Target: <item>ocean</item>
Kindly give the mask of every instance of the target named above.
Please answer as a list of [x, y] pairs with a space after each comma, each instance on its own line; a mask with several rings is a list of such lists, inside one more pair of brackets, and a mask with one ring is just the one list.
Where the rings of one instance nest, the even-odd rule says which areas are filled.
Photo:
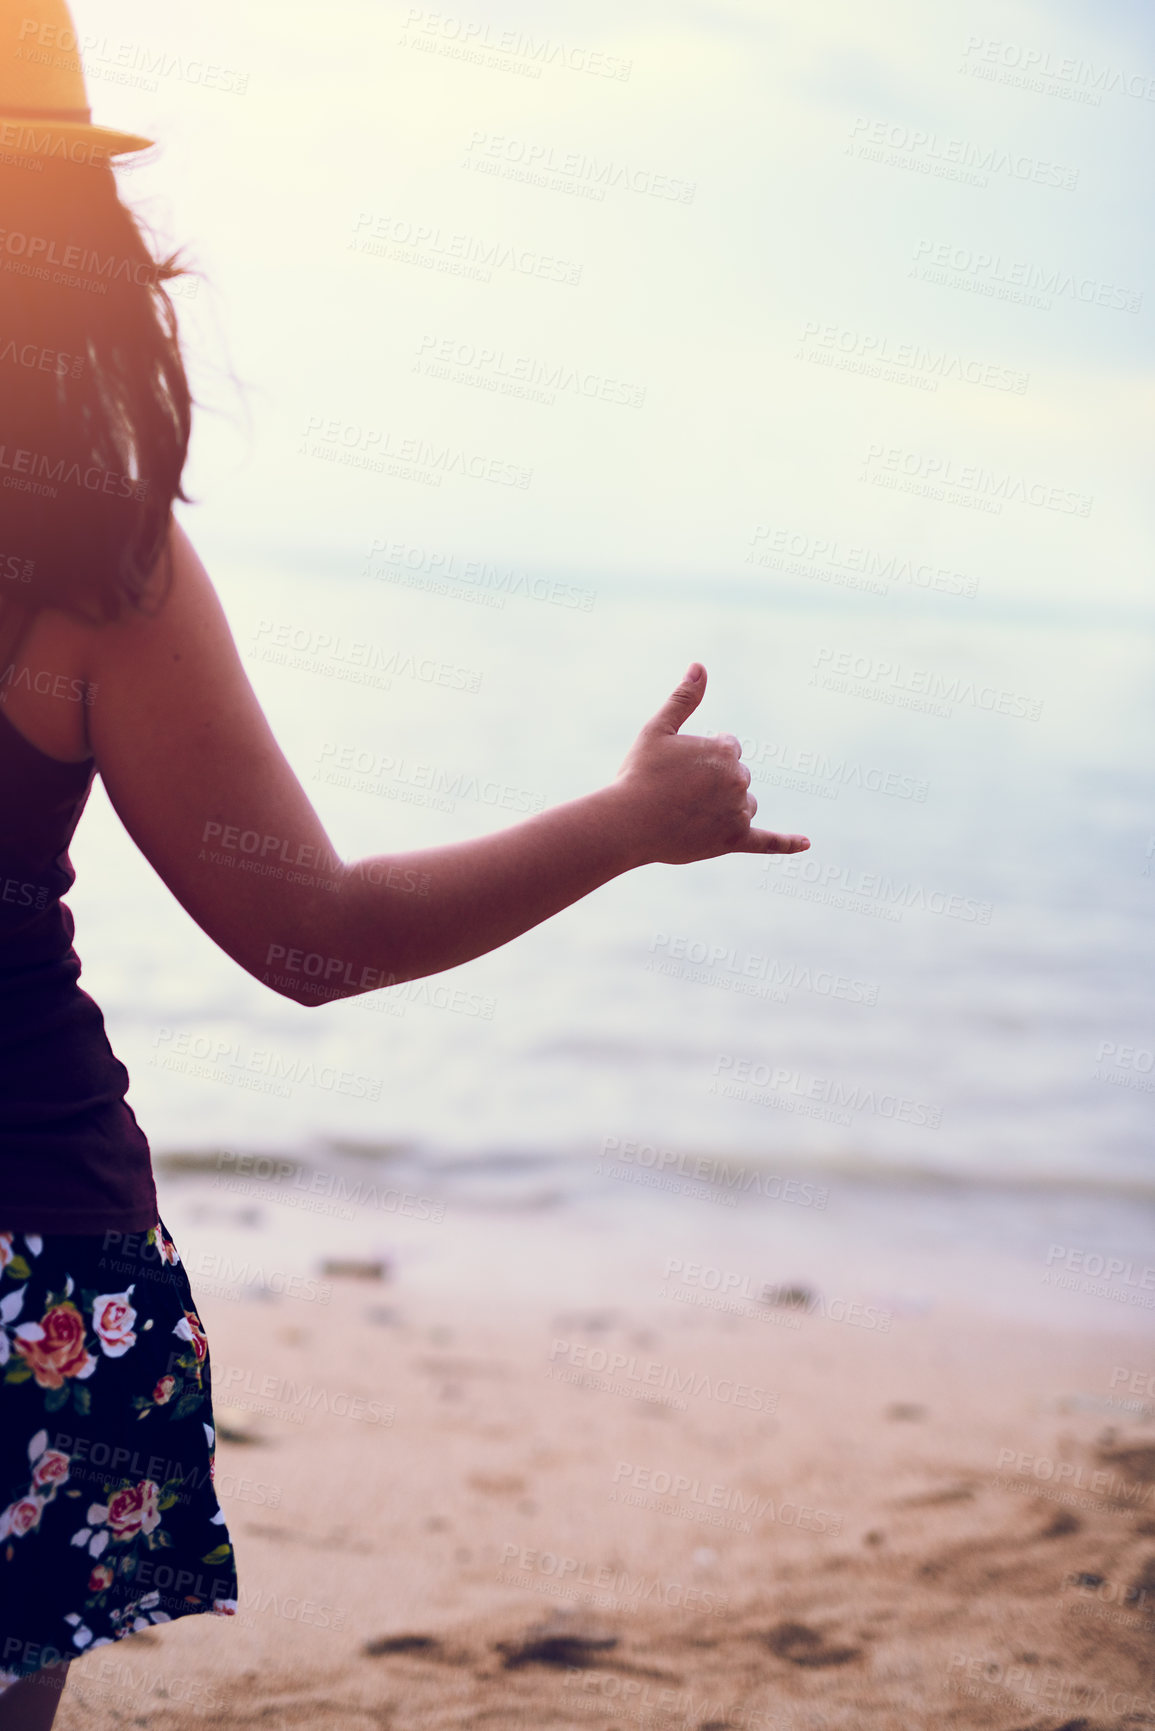
[[1093, 1318], [1142, 1322], [1155, 1191], [1150, 1128], [1155, 1059], [1148, 947], [1155, 876], [1149, 769], [1149, 644], [1143, 630], [1062, 615], [1020, 617], [945, 593], [843, 594], [763, 593], [759, 574], [670, 586], [565, 577], [542, 586], [500, 561], [456, 579], [375, 556], [333, 571], [248, 555], [211, 563], [242, 657], [282, 745], [345, 860], [479, 835], [611, 780], [637, 730], [696, 656], [708, 666], [708, 694], [683, 731], [732, 731], [742, 739], [763, 826], [808, 833], [812, 849], [795, 857], [743, 856], [630, 872], [503, 949], [448, 973], [307, 1012], [245, 975], [192, 924], [125, 836], [98, 783], [74, 844], [76, 943], [156, 1156], [163, 1208], [201, 1210], [250, 1268], [254, 1225], [277, 1266], [305, 1266], [328, 1252], [412, 1258], [422, 1267], [477, 1254], [480, 1274], [503, 1231], [517, 1235], [502, 1278], [562, 1280], [560, 1239], [572, 1235], [574, 1293], [584, 1292], [614, 1243], [617, 1289], [630, 1269], [686, 1258], [756, 1283], [851, 1275], [901, 1301], [880, 1271], [902, 1257], [905, 1302], [968, 1301], [1054, 1306], [1040, 1279], [1121, 1262], [1108, 1295], [1083, 1294]]
[[692, 729], [740, 736], [764, 826], [808, 833], [809, 853], [636, 870], [504, 948], [445, 975], [308, 1012], [246, 976], [180, 910], [95, 790], [74, 846], [77, 946], [154, 1149], [166, 1217], [196, 1258], [227, 1254], [261, 1275], [316, 1272], [328, 1253], [389, 1260], [410, 1279], [595, 1296], [660, 1288], [668, 1261], [710, 1271], [704, 1295], [813, 1286], [894, 1311], [962, 1301], [1057, 1322], [1145, 1326], [1154, 1290], [1151, 701], [1149, 229], [1128, 219], [1149, 141], [1139, 36], [1122, 15], [1061, 8], [1025, 13], [1010, 44], [1002, 11], [826, 14], [767, 4], [647, 12], [507, 4], [477, 33], [443, 13], [336, 4], [318, 38], [210, 1], [179, 40], [142, 0], [111, 0], [89, 61], [100, 111], [160, 142], [117, 174], [157, 234], [196, 270], [173, 286], [198, 406], [183, 518], [219, 589], [246, 668], [284, 750], [346, 860], [478, 835], [612, 780], [637, 730], [698, 658], [710, 680]]

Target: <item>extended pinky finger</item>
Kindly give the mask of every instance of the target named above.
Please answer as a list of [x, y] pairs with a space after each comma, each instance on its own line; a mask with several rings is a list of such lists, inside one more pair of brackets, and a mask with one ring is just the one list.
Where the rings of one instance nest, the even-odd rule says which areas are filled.
[[809, 849], [811, 843], [807, 837], [800, 835], [786, 835], [751, 827], [744, 838], [733, 851], [744, 851], [758, 853], [769, 853], [792, 854]]

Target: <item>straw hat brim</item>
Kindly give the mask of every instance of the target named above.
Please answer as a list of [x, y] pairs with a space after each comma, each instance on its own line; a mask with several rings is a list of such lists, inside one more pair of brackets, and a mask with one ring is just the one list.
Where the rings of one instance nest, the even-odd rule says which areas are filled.
[[[0, 109], [0, 149], [14, 150], [27, 155], [50, 154], [53, 144], [86, 142], [111, 156], [150, 148], [155, 141], [142, 136], [84, 122], [31, 120], [26, 114], [9, 114]], [[18, 130], [20, 137], [17, 143], [12, 136], [12, 129]]]

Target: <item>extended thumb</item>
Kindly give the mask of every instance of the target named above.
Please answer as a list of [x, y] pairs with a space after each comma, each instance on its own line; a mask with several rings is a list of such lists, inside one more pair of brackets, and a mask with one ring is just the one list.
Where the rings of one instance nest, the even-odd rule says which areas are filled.
[[669, 697], [652, 719], [651, 726], [656, 731], [675, 733], [697, 707], [704, 693], [706, 685], [706, 672], [701, 663], [693, 662], [681, 683]]

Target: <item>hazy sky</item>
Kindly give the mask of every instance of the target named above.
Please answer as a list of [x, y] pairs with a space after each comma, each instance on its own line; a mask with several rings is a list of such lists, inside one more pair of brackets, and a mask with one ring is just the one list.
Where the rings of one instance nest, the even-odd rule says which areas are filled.
[[[899, 876], [998, 905], [989, 929], [928, 916], [903, 928], [768, 896], [752, 858], [630, 878], [460, 974], [503, 1006], [484, 1039], [451, 1014], [389, 1024], [391, 1061], [409, 1076], [413, 1120], [472, 1138], [498, 1073], [522, 1088], [540, 1043], [585, 1052], [609, 1126], [654, 1125], [655, 1100], [706, 1110], [693, 1078], [639, 1070], [636, 1100], [599, 1048], [607, 1000], [657, 1047], [683, 1010], [645, 963], [656, 927], [855, 969], [883, 982], [883, 1005], [854, 1061], [960, 1101], [959, 1142], [987, 1155], [1015, 1143], [1024, 1089], [1043, 1159], [1102, 1038], [1149, 1046], [1150, 1016], [1128, 971], [1149, 893], [1150, 821], [1141, 789], [1151, 702], [1149, 628], [1151, 252], [1144, 191], [1155, 111], [1155, 45], [1125, 6], [847, 4], [498, 6], [455, 13], [391, 5], [200, 4], [192, 13], [131, 0], [78, 0], [96, 116], [158, 137], [156, 162], [124, 171], [125, 186], [207, 279], [178, 299], [200, 400], [184, 521], [207, 558], [266, 713], [345, 858], [485, 833], [517, 815], [463, 799], [453, 812], [395, 798], [416, 760], [535, 791], [550, 804], [600, 785], [693, 655], [711, 670], [698, 725], [742, 735], [766, 826], [810, 833], [814, 870]], [[382, 1064], [382, 1019], [343, 1005], [318, 1029], [211, 949], [136, 854], [97, 794], [74, 852], [86, 984], [108, 1011], [144, 1114], [162, 1136], [186, 1135], [186, 1101], [241, 1124], [241, 1107], [155, 1066], [159, 1022]], [[591, 612], [518, 601], [501, 610], [362, 575], [375, 542], [402, 567], [483, 559], [596, 591]], [[478, 670], [478, 690], [450, 690], [400, 676], [391, 690], [340, 678], [353, 639]], [[844, 1022], [816, 1014], [735, 1025], [835, 1074], [846, 1059]], [[960, 700], [952, 717], [879, 700], [893, 662], [902, 675], [1000, 689], [1009, 709]], [[837, 807], [804, 767], [819, 759], [927, 784], [921, 800], [847, 786]], [[353, 747], [405, 762], [377, 793], [319, 779], [319, 768]], [[344, 647], [322, 669], [269, 655], [269, 616], [279, 629], [339, 633]], [[573, 1099], [581, 1066], [534, 1072], [541, 1129]], [[687, 1026], [713, 1026], [712, 990], [687, 988]], [[874, 670], [856, 690], [839, 689], [839, 658], [864, 656]], [[309, 1103], [310, 1122], [354, 1123], [326, 1093]], [[1076, 983], [1070, 1019], [1055, 987], [1057, 955]], [[717, 1135], [761, 1136], [765, 1127], [722, 1118]], [[990, 1135], [973, 1078], [992, 1078]]]
[[[376, 538], [578, 575], [763, 579], [789, 594], [791, 575], [747, 564], [748, 553], [824, 540], [979, 576], [985, 606], [1148, 608], [1152, 251], [1140, 193], [1155, 119], [1155, 50], [1131, 7], [846, 5], [514, 4], [449, 11], [396, 5], [202, 4], [192, 12], [125, 0], [79, 0], [78, 27], [99, 39], [86, 54], [95, 115], [157, 136], [158, 160], [123, 176], [169, 238], [183, 243], [209, 280], [181, 302], [202, 400], [190, 482], [205, 503], [186, 517], [195, 539], [322, 557], [351, 574]], [[424, 478], [372, 465], [424, 453]]]

